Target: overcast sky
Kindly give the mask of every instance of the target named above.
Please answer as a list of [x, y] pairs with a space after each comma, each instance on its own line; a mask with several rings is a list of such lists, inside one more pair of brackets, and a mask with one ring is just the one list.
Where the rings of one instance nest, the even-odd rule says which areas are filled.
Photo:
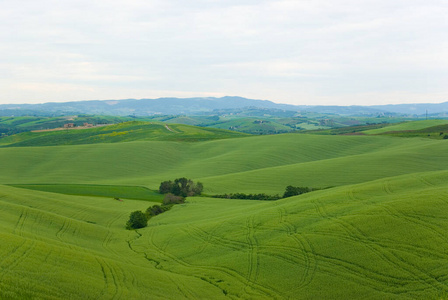
[[103, 99], [214, 96], [218, 97], [228, 95], [271, 100], [279, 103], [338, 105], [430, 102], [435, 103], [448, 101], [448, 0], [312, 0], [308, 1], [216, 0], [189, 1], [173, 0], [78, 0], [74, 1], [46, 0], [0, 0], [0, 103], [39, 103], [43, 102]]

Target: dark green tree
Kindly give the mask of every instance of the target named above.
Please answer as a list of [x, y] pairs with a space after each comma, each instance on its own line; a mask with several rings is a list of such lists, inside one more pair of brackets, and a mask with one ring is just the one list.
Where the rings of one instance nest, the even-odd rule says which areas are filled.
[[133, 229], [137, 229], [142, 228], [147, 226], [147, 222], [148, 220], [146, 214], [141, 211], [135, 211], [131, 213], [129, 219], [126, 224], [126, 228], [130, 230]]
[[202, 193], [203, 189], [203, 184], [201, 182], [197, 182], [197, 183], [193, 185], [192, 192], [193, 190], [194, 195], [200, 195]]
[[164, 212], [164, 209], [159, 205], [155, 205], [153, 206], [148, 208], [146, 211], [147, 216], [151, 217], [154, 216], [155, 216]]
[[285, 198], [298, 195], [312, 191], [312, 189], [307, 187], [295, 187], [290, 185], [288, 186], [287, 186], [284, 193], [283, 198]]
[[161, 183], [159, 189], [159, 193], [163, 194], [170, 193], [173, 187], [173, 182], [171, 181], [165, 181]]

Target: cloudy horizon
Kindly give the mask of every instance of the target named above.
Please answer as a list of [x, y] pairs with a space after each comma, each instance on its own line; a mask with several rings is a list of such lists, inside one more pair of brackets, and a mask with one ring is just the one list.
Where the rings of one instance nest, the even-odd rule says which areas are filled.
[[85, 100], [174, 97], [219, 97], [230, 95], [297, 105], [364, 105], [410, 103], [438, 103], [448, 101], [448, 43], [446, 39], [448, 7], [447, 1], [428, 0], [370, 1], [339, 0], [333, 1], [233, 1], [205, 0], [186, 3], [182, 1], [145, 1], [141, 0], [117, 1], [72, 1], [64, 2], [52, 0], [32, 1], [26, 0], [18, 2], [6, 0], [1, 2], [0, 19], [0, 77], [0, 104], [58, 102]]

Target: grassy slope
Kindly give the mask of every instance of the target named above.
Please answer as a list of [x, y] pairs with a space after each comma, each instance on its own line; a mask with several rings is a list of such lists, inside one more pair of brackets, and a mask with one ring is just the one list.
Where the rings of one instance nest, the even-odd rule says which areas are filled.
[[186, 125], [167, 125], [160, 123], [154, 123], [133, 121], [114, 125], [88, 129], [78, 129], [43, 132], [27, 132], [0, 139], [0, 145], [17, 147], [30, 146], [43, 146], [66, 145], [109, 143], [136, 141], [163, 140], [161, 141], [200, 141], [214, 139], [221, 139], [245, 136], [245, 134], [230, 131], [207, 128], [202, 128]]
[[446, 272], [448, 243], [447, 194], [448, 171], [408, 175], [311, 193], [274, 202], [268, 202], [191, 198], [189, 204], [177, 206], [169, 212], [152, 219], [148, 227], [135, 232], [122, 229], [129, 212], [136, 209], [145, 209], [149, 202], [132, 201], [118, 202], [110, 199], [59, 195], [0, 186], [2, 219], [0, 223], [2, 241], [8, 241], [0, 249], [1, 265], [0, 298], [28, 298], [118, 299], [197, 298], [218, 299], [222, 297], [261, 299], [323, 299], [422, 299], [435, 298], [448, 290], [448, 277]]
[[[3, 215], [0, 223], [2, 246], [0, 250], [0, 299], [23, 299], [30, 298], [53, 299], [143, 299], [149, 295], [156, 299], [165, 299], [167, 295], [177, 299], [183, 298], [192, 290], [199, 290], [204, 297], [219, 296], [220, 290], [216, 291], [200, 279], [168, 272], [154, 267], [154, 262], [145, 259], [144, 255], [133, 251], [131, 243], [139, 236], [136, 232], [124, 230], [124, 225], [131, 211], [148, 208], [148, 202], [128, 200], [123, 202], [115, 201], [109, 198], [93, 198], [46, 193], [1, 186], [0, 209]], [[179, 283], [179, 289], [173, 288], [173, 282]]]
[[122, 186], [104, 185], [60, 184], [39, 184], [35, 185], [31, 184], [18, 185], [10, 185], [15, 187], [34, 190], [57, 193], [70, 195], [91, 196], [95, 196], [117, 198], [151, 201], [156, 202], [162, 202], [164, 196], [157, 192], [141, 186]]
[[406, 122], [394, 125], [384, 127], [376, 129], [368, 130], [364, 131], [365, 134], [379, 134], [394, 131], [417, 130], [440, 125], [448, 124], [448, 120], [441, 120], [435, 119], [437, 120], [426, 120], [418, 121]]
[[0, 158], [3, 172], [0, 173], [0, 183], [9, 184], [35, 184], [40, 183], [136, 185], [142, 185], [156, 190], [161, 181], [185, 176], [204, 182], [207, 193], [246, 192], [263, 192], [273, 194], [282, 193], [287, 184], [315, 187], [335, 186], [361, 182], [413, 172], [441, 170], [448, 168], [446, 141], [438, 141], [418, 139], [397, 139], [388, 137], [366, 136], [325, 136], [289, 134], [283, 135], [244, 138], [194, 143], [158, 142], [138, 142], [71, 146], [7, 148], [0, 149]]

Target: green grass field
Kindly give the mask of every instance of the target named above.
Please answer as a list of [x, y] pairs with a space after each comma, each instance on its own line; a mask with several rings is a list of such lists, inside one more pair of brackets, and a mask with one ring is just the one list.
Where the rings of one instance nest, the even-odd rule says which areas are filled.
[[376, 129], [375, 129], [364, 131], [364, 133], [369, 134], [378, 134], [395, 131], [399, 131], [420, 130], [425, 128], [448, 124], [448, 120], [441, 120], [437, 119], [435, 120], [425, 120], [419, 121], [405, 122]]
[[13, 147], [46, 146], [89, 144], [126, 142], [133, 141], [186, 141], [193, 142], [220, 139], [233, 138], [247, 136], [247, 134], [226, 130], [222, 130], [210, 128], [204, 128], [186, 125], [173, 124], [167, 125], [159, 122], [155, 123], [136, 121], [112, 125], [87, 129], [77, 129], [53, 131], [35, 132], [26, 132], [0, 139], [0, 146]]
[[447, 203], [448, 171], [415, 174], [316, 192], [272, 202], [191, 198], [187, 204], [174, 207], [171, 211], [151, 219], [148, 227], [135, 232], [123, 229], [128, 213], [136, 209], [145, 209], [150, 203], [130, 200], [120, 203], [109, 198], [69, 196], [1, 186], [2, 240], [6, 246], [1, 247], [1, 298], [21, 299], [38, 297], [46, 299], [68, 298], [77, 299], [164, 299], [202, 298], [297, 299], [323, 298], [330, 299], [435, 299], [448, 290], [447, 261], [448, 233]]
[[11, 186], [20, 188], [64, 194], [70, 195], [91, 196], [95, 196], [139, 200], [143, 200], [155, 202], [162, 202], [164, 196], [157, 192], [144, 187], [136, 186], [124, 186], [102, 185], [93, 185], [71, 184], [39, 184], [35, 185], [31, 184], [20, 184], [14, 185], [12, 184]]
[[[181, 141], [134, 141], [77, 145], [10, 147], [0, 148], [2, 167], [0, 174], [0, 234], [2, 242], [0, 249], [0, 299], [334, 299], [446, 299], [448, 292], [448, 141], [416, 138], [403, 139], [386, 136], [325, 136], [302, 134], [269, 135], [186, 142]], [[205, 194], [242, 193], [282, 194], [287, 185], [330, 188], [276, 201], [251, 201], [195, 197], [150, 220], [147, 227], [136, 231], [125, 230], [125, 224], [131, 212], [159, 203], [161, 196], [154, 193], [161, 181], [184, 177], [205, 183]], [[204, 128], [187, 127], [190, 135]], [[112, 197], [125, 198], [122, 203]]]

